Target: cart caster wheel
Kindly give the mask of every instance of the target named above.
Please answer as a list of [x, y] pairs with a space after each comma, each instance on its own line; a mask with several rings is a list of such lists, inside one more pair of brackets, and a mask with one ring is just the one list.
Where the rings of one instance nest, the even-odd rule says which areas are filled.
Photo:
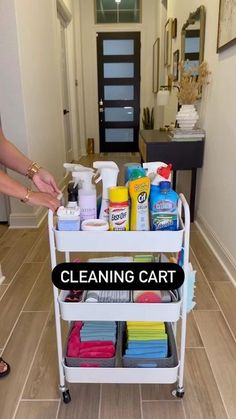
[[184, 390], [185, 389], [175, 389], [177, 390], [173, 390], [172, 393], [173, 396], [179, 398], [183, 398], [185, 393]]
[[67, 404], [71, 401], [71, 397], [69, 391], [70, 390], [67, 390], [62, 393], [63, 397], [63, 401], [66, 405]]

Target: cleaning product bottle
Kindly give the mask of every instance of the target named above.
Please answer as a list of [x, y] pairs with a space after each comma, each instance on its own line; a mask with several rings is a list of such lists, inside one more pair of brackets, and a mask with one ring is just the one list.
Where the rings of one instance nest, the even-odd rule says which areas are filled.
[[129, 215], [128, 192], [128, 188], [123, 186], [119, 187], [110, 187], [109, 190], [109, 226], [111, 231], [125, 231], [129, 230]]
[[72, 172], [72, 176], [74, 180], [74, 186], [79, 185], [79, 192], [78, 196], [79, 198], [80, 216], [81, 222], [86, 219], [97, 219], [97, 211], [96, 190], [95, 185], [91, 182], [94, 175], [93, 171], [87, 168], [85, 168], [78, 171]]
[[68, 196], [67, 208], [73, 208], [77, 207], [78, 203], [78, 185], [74, 185], [74, 182], [72, 181], [70, 181], [67, 188]]
[[149, 215], [148, 200], [150, 192], [150, 179], [146, 176], [144, 168], [138, 168], [133, 170], [131, 176], [132, 176], [128, 186], [131, 200], [131, 209], [130, 226], [130, 230], [134, 231], [136, 230], [141, 231], [150, 230], [149, 221]]
[[109, 220], [109, 192], [108, 192], [110, 187], [115, 187], [117, 184], [117, 176], [118, 178], [119, 169], [116, 163], [112, 161], [97, 161], [93, 163], [93, 168], [97, 169], [97, 173], [95, 173], [100, 175], [95, 179], [95, 183], [97, 183], [101, 180], [102, 180], [103, 186], [101, 206], [99, 214], [99, 218], [104, 220], [107, 221]]
[[125, 186], [127, 184], [128, 186], [128, 181], [129, 181], [131, 177], [131, 173], [133, 169], [141, 167], [141, 163], [135, 162], [131, 162], [129, 163], [125, 163], [124, 166], [124, 182]]
[[149, 162], [147, 163], [143, 163], [143, 167], [146, 171], [146, 174], [150, 179], [152, 185], [158, 185], [160, 181], [165, 180], [167, 180], [171, 182], [171, 174], [172, 166], [171, 164], [167, 164], [163, 162]]
[[150, 210], [151, 226], [151, 230], [178, 230], [178, 195], [175, 191], [171, 189], [171, 184], [167, 181], [162, 181], [159, 185], [158, 189], [152, 188], [150, 196]]

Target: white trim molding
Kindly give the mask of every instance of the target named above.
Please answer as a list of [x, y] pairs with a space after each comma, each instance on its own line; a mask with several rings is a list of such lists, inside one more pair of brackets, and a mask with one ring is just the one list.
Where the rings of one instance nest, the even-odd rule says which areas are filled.
[[221, 242], [215, 233], [212, 229], [204, 219], [204, 218], [198, 215], [195, 223], [203, 237], [220, 263], [234, 285], [236, 287], [236, 261], [228, 250]]

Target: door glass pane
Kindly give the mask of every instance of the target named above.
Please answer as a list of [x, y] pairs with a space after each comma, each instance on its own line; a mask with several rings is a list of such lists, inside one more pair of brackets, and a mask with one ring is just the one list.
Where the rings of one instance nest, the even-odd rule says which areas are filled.
[[100, 24], [103, 23], [117, 23], [117, 12], [115, 11], [108, 11], [104, 12], [98, 11], [97, 14], [97, 19], [96, 23]]
[[134, 86], [130, 85], [125, 85], [123, 86], [119, 85], [115, 86], [111, 85], [106, 85], [108, 86], [104, 86], [104, 99], [107, 100], [134, 100]]
[[134, 41], [130, 39], [131, 40], [104, 40], [103, 43], [103, 54], [106, 55], [133, 55], [134, 53]]
[[119, 16], [119, 22], [122, 23], [136, 23], [140, 22], [140, 12], [139, 10], [131, 11], [121, 11], [120, 9]]
[[141, 8], [141, 0], [121, 0], [119, 3], [114, 0], [96, 0], [95, 5], [95, 15], [96, 23], [111, 23], [128, 22], [132, 23], [136, 22], [140, 22], [141, 14], [140, 12]]
[[118, 108], [105, 108], [105, 120], [106, 122], [123, 121], [127, 122], [128, 121], [133, 121], [134, 110], [132, 107], [128, 107], [120, 108], [116, 107]]
[[108, 142], [133, 142], [134, 138], [134, 129], [132, 128], [123, 128], [119, 129], [105, 129], [105, 141]]
[[104, 78], [133, 78], [134, 76], [134, 64], [132, 63], [104, 63]]

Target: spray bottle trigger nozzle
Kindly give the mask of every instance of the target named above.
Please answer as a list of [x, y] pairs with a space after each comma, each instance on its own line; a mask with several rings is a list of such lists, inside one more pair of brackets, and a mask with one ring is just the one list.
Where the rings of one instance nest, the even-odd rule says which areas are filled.
[[95, 177], [94, 182], [97, 184], [100, 180], [101, 182], [102, 178], [101, 174], [96, 178]]

